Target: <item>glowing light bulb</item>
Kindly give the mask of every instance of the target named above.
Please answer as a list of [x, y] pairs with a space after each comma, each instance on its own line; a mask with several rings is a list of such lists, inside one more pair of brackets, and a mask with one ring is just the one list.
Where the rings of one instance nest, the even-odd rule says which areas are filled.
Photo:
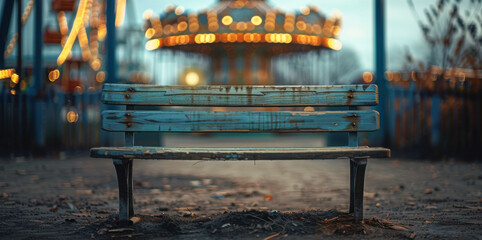
[[224, 16], [222, 19], [222, 23], [225, 25], [229, 25], [233, 22], [233, 18], [230, 16]]
[[261, 24], [262, 22], [262, 18], [259, 16], [254, 16], [251, 18], [251, 22], [255, 25], [257, 26]]
[[190, 72], [186, 74], [185, 79], [185, 83], [190, 86], [194, 86], [198, 85], [200, 81], [200, 77], [198, 73], [194, 72]]
[[175, 10], [175, 14], [178, 15], [179, 15], [183, 14], [185, 10], [184, 7], [180, 6], [178, 6]]
[[73, 111], [69, 111], [66, 116], [67, 121], [70, 123], [74, 123], [78, 121], [78, 114], [77, 112], [72, 110]]

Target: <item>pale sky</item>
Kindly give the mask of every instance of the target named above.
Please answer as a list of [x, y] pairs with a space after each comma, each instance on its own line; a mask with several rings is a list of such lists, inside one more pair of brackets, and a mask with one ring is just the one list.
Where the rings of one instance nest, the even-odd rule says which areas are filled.
[[[340, 39], [345, 47], [349, 47], [355, 50], [359, 57], [362, 68], [369, 71], [373, 70], [374, 62], [374, 32], [373, 0], [299, 0], [295, 1], [291, 0], [270, 0], [269, 4], [287, 11], [297, 10], [302, 7], [314, 5], [327, 16], [332, 16], [335, 11], [341, 12], [343, 17], [343, 24]], [[411, 11], [410, 10], [406, 0], [386, 0], [386, 38], [387, 60], [388, 68], [394, 67], [398, 67], [399, 59], [403, 57], [404, 49], [409, 46], [416, 49], [424, 45], [421, 32]], [[143, 0], [135, 2], [137, 18], [142, 22], [142, 14], [145, 10], [150, 9], [157, 13], [161, 13], [170, 4], [179, 5], [185, 7], [189, 11], [199, 11], [213, 6], [218, 0], [178, 0], [174, 1], [170, 0]], [[415, 3], [419, 12], [420, 12], [427, 6], [435, 2], [435, 0], [416, 0]]]

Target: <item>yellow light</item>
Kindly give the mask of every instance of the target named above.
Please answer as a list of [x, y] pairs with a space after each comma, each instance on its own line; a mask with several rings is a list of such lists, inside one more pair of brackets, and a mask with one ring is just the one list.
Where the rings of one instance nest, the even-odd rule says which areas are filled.
[[65, 14], [63, 11], [60, 11], [58, 14], [58, 19], [60, 31], [62, 35], [67, 35], [68, 31], [68, 26]]
[[291, 34], [280, 34], [282, 33], [270, 34], [269, 33], [265, 35], [265, 38], [266, 42], [271, 43], [290, 43], [292, 42], [292, 38]]
[[175, 10], [175, 14], [178, 15], [179, 15], [183, 14], [185, 10], [184, 7], [180, 6], [178, 6]]
[[318, 46], [320, 46], [322, 43], [322, 38], [320, 37], [315, 36], [311, 36], [311, 45]]
[[294, 29], [294, 25], [291, 23], [285, 23], [284, 26], [285, 31], [290, 32], [292, 32]]
[[327, 42], [328, 47], [334, 50], [339, 50], [343, 47], [342, 46], [341, 42], [335, 39], [329, 39]]
[[62, 50], [57, 60], [57, 63], [59, 66], [63, 64], [67, 58], [71, 50], [80, 29], [82, 27], [85, 14], [86, 10], [87, 1], [85, 0], [80, 0], [79, 6], [76, 15], [72, 29]]
[[16, 91], [13, 89], [11, 89], [10, 92], [12, 95], [16, 95]]
[[101, 71], [97, 73], [96, 76], [96, 80], [99, 84], [100, 83], [104, 82], [105, 78], [105, 73], [102, 71]]
[[[204, 43], [212, 43], [216, 41], [216, 35], [214, 34], [196, 34], [194, 38], [195, 43], [199, 44]], [[188, 35], [187, 37], [186, 35], [186, 39], [189, 39]], [[187, 42], [189, 40], [186, 40], [186, 44]]]
[[304, 31], [306, 29], [306, 25], [305, 22], [301, 21], [299, 21], [296, 23], [296, 27], [301, 31]]
[[181, 32], [186, 30], [188, 26], [186, 22], [184, 21], [182, 22], [180, 22], [177, 27], [179, 29], [177, 30]]
[[339, 26], [335, 26], [333, 29], [333, 33], [335, 36], [339, 35], [341, 28]]
[[154, 50], [158, 48], [159, 48], [161, 43], [159, 39], [155, 39], [147, 41], [146, 45], [145, 46], [146, 49], [149, 50]]
[[117, 0], [116, 15], [115, 22], [115, 26], [118, 27], [122, 26], [124, 24], [125, 16], [126, 4], [126, 0]]
[[50, 82], [54, 82], [55, 81], [60, 77], [60, 73], [59, 70], [56, 69], [50, 72], [49, 73], [48, 77]]
[[281, 34], [280, 39], [282, 43], [287, 43], [287, 39], [286, 34]]
[[19, 80], [19, 75], [15, 73], [14, 72], [11, 76], [11, 81], [15, 84], [17, 84]]
[[265, 41], [269, 43], [271, 42], [271, 35], [273, 34], [269, 34], [269, 33], [265, 35]]
[[205, 42], [209, 43], [213, 43], [215, 40], [215, 35], [213, 34], [206, 34], [205, 37]]
[[285, 43], [291, 43], [292, 42], [292, 38], [291, 34], [284, 34], [286, 35], [286, 39]]
[[274, 12], [267, 12], [266, 15], [266, 21], [274, 21], [276, 17], [276, 13]]
[[243, 22], [238, 22], [237, 25], [236, 24], [238, 30], [243, 31], [247, 29], [247, 24]]
[[201, 40], [201, 35], [203, 34], [197, 34], [195, 37], [195, 43], [199, 44], [202, 43]]
[[188, 44], [190, 40], [190, 36], [188, 35], [183, 35], [179, 36], [179, 44], [185, 45], [183, 44]]
[[303, 15], [309, 15], [310, 13], [310, 9], [307, 7], [302, 7], [300, 10]]
[[248, 33], [246, 34], [245, 34], [243, 38], [245, 40], [243, 41], [250, 42], [255, 38], [251, 35], [253, 34]]
[[24, 24], [25, 24], [28, 19], [32, 9], [33, 5], [33, 0], [30, 0], [28, 4], [23, 13], [23, 15], [21, 19], [23, 25]]
[[227, 39], [229, 42], [233, 42], [237, 41], [237, 35], [233, 33], [230, 33], [227, 35]]
[[154, 36], [155, 32], [156, 31], [152, 28], [148, 28], [145, 33], [145, 37], [150, 39], [151, 38]]
[[165, 40], [164, 41], [167, 46], [174, 46], [176, 41], [176, 36], [173, 36], [165, 38]]
[[151, 18], [151, 17], [154, 13], [153, 10], [149, 9], [143, 12], [143, 18], [147, 20]]
[[257, 33], [253, 34], [254, 36], [254, 40], [252, 41], [257, 42], [261, 41], [261, 35]]
[[15, 73], [15, 69], [2, 69], [4, 70], [0, 70], [0, 79], [4, 79], [9, 78]]
[[94, 71], [96, 71], [100, 69], [101, 65], [101, 63], [99, 59], [95, 59], [91, 62], [91, 66]]
[[66, 116], [66, 120], [70, 123], [74, 123], [78, 121], [78, 113], [72, 110], [68, 112]]
[[220, 41], [224, 43], [227, 43], [228, 42], [227, 38], [228, 34], [227, 33], [223, 33], [221, 34], [220, 35]]
[[88, 61], [90, 58], [91, 53], [89, 47], [87, 34], [84, 26], [82, 25], [79, 30], [78, 36], [79, 40], [79, 44], [81, 48], [82, 58], [84, 61]]
[[364, 72], [362, 76], [364, 82], [367, 83], [371, 83], [373, 81], [373, 77], [372, 73], [368, 72]]
[[230, 25], [233, 21], [232, 17], [230, 16], [224, 16], [222, 19], [222, 23], [227, 26], [228, 25]]
[[199, 84], [200, 82], [200, 77], [198, 73], [196, 72], [188, 72], [185, 77], [185, 83], [190, 86], [195, 86]]
[[101, 42], [102, 41], [105, 39], [107, 31], [106, 26], [105, 24], [101, 24], [100, 26], [99, 24], [98, 33], [98, 38]]
[[251, 18], [251, 22], [255, 25], [257, 26], [261, 24], [262, 22], [262, 18], [259, 16], [254, 16]]

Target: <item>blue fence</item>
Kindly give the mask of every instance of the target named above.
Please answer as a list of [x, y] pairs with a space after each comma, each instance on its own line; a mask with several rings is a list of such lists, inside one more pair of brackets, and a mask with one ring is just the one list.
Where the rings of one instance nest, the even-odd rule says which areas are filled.
[[[35, 95], [29, 92], [17, 92], [14, 94], [4, 89], [0, 91], [0, 112], [1, 116], [0, 121], [0, 146], [3, 157], [7, 156], [24, 155], [27, 153], [39, 153], [43, 155], [47, 152], [68, 151], [84, 150], [94, 146], [100, 146], [100, 90], [84, 91], [80, 93], [65, 93], [52, 87], [47, 90], [43, 95]], [[40, 115], [42, 119], [35, 119], [35, 110], [41, 111]]]
[[481, 112], [482, 108], [481, 94], [482, 86], [482, 75], [470, 77], [460, 73], [455, 76], [449, 76], [432, 72], [422, 73], [397, 73], [399, 77], [393, 75], [388, 77], [391, 81], [388, 89], [389, 103], [388, 108], [390, 144], [392, 148], [397, 149], [401, 152], [435, 158], [446, 157], [462, 157], [474, 159], [480, 158], [480, 148], [482, 144]]

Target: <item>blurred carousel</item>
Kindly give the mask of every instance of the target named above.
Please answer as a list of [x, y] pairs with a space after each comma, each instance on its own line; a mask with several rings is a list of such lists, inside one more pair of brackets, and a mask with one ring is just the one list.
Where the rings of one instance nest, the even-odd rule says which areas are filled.
[[270, 6], [263, 0], [220, 0], [213, 8], [196, 13], [190, 13], [180, 6], [169, 6], [160, 16], [149, 10], [144, 13], [145, 22], [144, 27], [145, 36], [148, 40], [145, 45], [146, 49], [152, 51], [159, 50], [160, 73], [153, 73], [161, 84], [183, 84], [187, 85], [212, 84], [248, 85], [289, 84], [321, 84], [317, 81], [329, 67], [329, 57], [333, 50], [341, 50], [341, 43], [337, 39], [341, 26], [340, 14], [330, 18], [325, 17], [315, 6], [305, 7], [293, 12], [286, 12]]

